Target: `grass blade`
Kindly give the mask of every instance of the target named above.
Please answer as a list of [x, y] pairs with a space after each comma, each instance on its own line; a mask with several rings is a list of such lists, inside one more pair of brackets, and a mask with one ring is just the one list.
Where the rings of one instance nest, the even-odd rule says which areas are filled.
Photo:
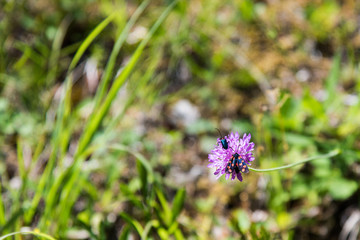
[[[118, 91], [132, 71], [140, 57], [143, 50], [151, 37], [165, 19], [175, 5], [175, 2], [167, 7], [167, 8], [156, 22], [147, 36], [136, 50], [130, 61], [123, 71], [115, 81], [110, 91], [101, 107], [96, 112], [94, 111], [94, 116], [89, 120], [79, 141], [78, 147], [75, 153], [73, 165], [57, 179], [55, 183], [53, 183], [45, 202], [46, 202], [45, 217], [41, 220], [43, 229], [47, 229], [46, 224], [51, 216], [55, 217], [51, 210], [57, 200], [55, 196], [59, 195], [61, 199], [68, 199], [69, 195], [75, 192], [77, 196], [79, 191], [69, 191], [67, 186], [72, 183], [74, 183], [79, 176], [79, 171], [81, 171], [81, 166], [77, 162], [81, 159], [81, 157], [86, 150], [89, 143], [99, 126], [102, 120], [108, 111], [112, 102], [116, 96]], [[75, 66], [79, 58], [76, 58], [79, 54], [84, 52], [84, 50], [90, 43], [110, 21], [112, 17], [101, 23], [90, 35], [84, 42], [78, 51], [70, 67], [69, 68], [69, 72]], [[70, 98], [65, 97], [63, 107], [59, 109], [60, 113], [60, 119], [65, 119], [67, 106], [70, 106], [69, 101]], [[67, 208], [71, 208], [71, 204], [63, 204], [58, 207], [58, 213], [66, 210]], [[65, 92], [66, 96], [71, 90], [71, 86], [70, 75], [67, 80], [67, 87]], [[62, 185], [66, 191], [58, 191]], [[72, 199], [76, 198], [74, 195]]]
[[155, 23], [147, 35], [142, 41], [138, 47], [128, 63], [123, 70], [115, 80], [104, 102], [98, 110], [92, 114], [94, 114], [86, 126], [84, 132], [80, 138], [78, 147], [75, 156], [76, 161], [77, 155], [81, 154], [85, 149], [90, 142], [92, 138], [99, 126], [109, 109], [118, 92], [120, 88], [124, 83], [127, 79], [134, 68], [140, 57], [144, 49], [148, 42], [154, 34], [161, 24], [169, 14], [174, 7], [178, 1], [174, 1], [173, 3], [169, 5]]
[[159, 201], [162, 208], [161, 210], [159, 209], [156, 211], [160, 211], [159, 214], [161, 216], [162, 216], [164, 222], [167, 227], [169, 227], [171, 223], [172, 215], [171, 209], [170, 208], [167, 202], [163, 193], [160, 189], [155, 189], [155, 191]]
[[3, 226], [0, 227], [0, 233], [1, 233], [5, 230], [9, 230], [10, 232], [10, 228], [16, 226], [16, 222], [17, 224], [20, 217], [21, 218], [23, 215], [25, 210], [24, 209], [20, 207], [19, 209], [15, 209], [17, 210], [11, 214], [13, 215], [9, 217]]
[[[0, 194], [0, 227], [1, 225], [0, 229], [6, 222], [5, 219], [5, 210], [3, 200], [2, 198], [2, 194]], [[0, 193], [2, 193], [2, 186], [0, 183]]]
[[121, 240], [128, 240], [129, 238], [130, 229], [129, 225], [126, 225], [122, 228], [121, 233], [118, 239]]
[[127, 223], [135, 229], [137, 233], [141, 236], [144, 230], [143, 229], [143, 228], [140, 223], [136, 220], [130, 217], [128, 214], [124, 213], [120, 213], [120, 215], [119, 216], [124, 219]]
[[123, 145], [119, 144], [116, 144], [111, 146], [110, 145], [110, 149], [122, 151], [128, 152], [129, 153], [136, 157], [136, 158], [144, 167], [147, 171], [150, 176], [151, 177], [147, 180], [151, 182], [152, 182], [154, 178], [154, 175], [152, 167], [148, 160], [141, 154], [133, 151], [131, 150], [127, 147]]
[[149, 0], [146, 0], [139, 6], [131, 17], [129, 21], [117, 39], [115, 44], [113, 48], [107, 64], [101, 81], [95, 97], [95, 107], [96, 109], [99, 105], [105, 94], [107, 88], [109, 84], [114, 68], [116, 60], [121, 48], [127, 37], [131, 29], [140, 15], [144, 10], [149, 3]]
[[23, 155], [22, 140], [21, 142], [20, 137], [17, 142], [17, 154], [18, 166], [20, 178], [22, 179], [22, 186], [24, 183], [23, 181], [26, 180], [26, 173], [24, 160]]
[[340, 74], [341, 61], [341, 57], [339, 53], [334, 57], [332, 64], [329, 75], [326, 80], [326, 89], [328, 94], [328, 98], [331, 103], [333, 101], [333, 97], [335, 94], [336, 90], [336, 86], [339, 80]]
[[46, 184], [51, 184], [51, 179], [50, 177], [54, 167], [60, 143], [65, 144], [61, 138], [62, 129], [67, 117], [70, 110], [71, 104], [70, 106], [71, 90], [72, 79], [70, 75], [65, 81], [65, 85], [62, 94], [62, 100], [58, 108], [57, 114], [57, 118], [51, 140], [52, 151], [45, 169], [41, 177], [36, 191], [29, 210], [25, 215], [25, 222], [30, 222], [34, 214], [40, 200], [43, 194]]
[[[137, 81], [136, 85], [131, 91], [135, 92], [138, 89], [142, 87], [147, 86], [148, 88], [148, 84], [150, 80], [154, 74], [160, 61], [161, 61], [162, 51], [160, 51], [156, 50], [151, 52], [152, 59], [150, 63], [149, 62], [148, 67], [145, 73], [141, 75], [140, 80]], [[133, 94], [128, 97], [128, 98], [126, 103], [125, 103], [123, 108], [119, 114], [115, 117], [111, 121], [106, 128], [105, 133], [106, 134], [111, 134], [112, 130], [119, 122], [123, 117], [125, 114], [127, 110], [138, 96], [134, 94]], [[131, 77], [135, 77], [134, 75]]]
[[177, 192], [174, 199], [172, 209], [172, 222], [174, 222], [180, 213], [184, 205], [186, 194], [186, 192], [184, 188], [182, 188], [177, 191]]
[[66, 32], [70, 24], [71, 20], [72, 19], [68, 16], [62, 20], [62, 21], [56, 32], [54, 40], [52, 46], [51, 53], [50, 51], [49, 64], [48, 66], [49, 70], [46, 79], [48, 86], [52, 83], [56, 76], [57, 70], [58, 61], [60, 56], [61, 48]]
[[[41, 178], [30, 208], [25, 217], [25, 222], [29, 222], [33, 216], [36, 208], [41, 198], [43, 190], [45, 189], [46, 184], [49, 180], [49, 176], [50, 176], [55, 163], [56, 156], [60, 145], [64, 148], [64, 146], [68, 143], [61, 140], [61, 134], [65, 120], [70, 115], [71, 107], [71, 98], [72, 78], [71, 74], [69, 74], [65, 81], [64, 85], [63, 96], [57, 112], [57, 120], [54, 132], [52, 139], [52, 152], [45, 170]], [[69, 67], [68, 72], [69, 73], [71, 72], [78, 62], [83, 54], [89, 46], [93, 41], [101, 32], [114, 18], [116, 13], [113, 13], [99, 24], [89, 35], [83, 42], [80, 46], [73, 59]]]
[[44, 238], [50, 240], [57, 240], [49, 235], [36, 231], [19, 231], [21, 232], [16, 232], [10, 233], [1, 237], [0, 236], [0, 240], [2, 240], [9, 237], [16, 235], [33, 235], [35, 236]]
[[155, 228], [159, 226], [161, 224], [157, 221], [159, 220], [152, 220], [150, 221], [145, 225], [143, 233], [141, 237], [142, 240], [146, 240], [148, 238], [147, 234], [148, 235], [151, 229], [152, 228], [154, 227]]
[[101, 22], [89, 35], [83, 42], [80, 46], [71, 62], [69, 66], [68, 72], [71, 72], [75, 67], [79, 61], [81, 57], [89, 46], [93, 41], [103, 30], [114, 18], [116, 15], [116, 13], [113, 13]]

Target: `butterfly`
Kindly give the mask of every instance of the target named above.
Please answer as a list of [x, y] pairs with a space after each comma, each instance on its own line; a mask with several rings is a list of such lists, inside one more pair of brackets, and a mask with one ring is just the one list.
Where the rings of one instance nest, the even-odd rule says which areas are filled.
[[234, 170], [237, 173], [241, 172], [242, 173], [248, 173], [249, 171], [248, 167], [244, 159], [237, 153], [234, 153], [229, 161], [228, 162], [225, 171], [227, 174], [231, 174]]

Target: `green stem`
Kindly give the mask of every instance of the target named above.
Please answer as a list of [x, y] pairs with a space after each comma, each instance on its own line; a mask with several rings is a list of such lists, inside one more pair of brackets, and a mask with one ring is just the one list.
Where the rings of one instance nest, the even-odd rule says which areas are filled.
[[14, 232], [0, 237], [0, 240], [2, 240], [11, 236], [20, 234], [21, 235], [27, 235], [29, 234], [34, 235], [38, 237], [41, 237], [48, 240], [56, 240], [55, 238], [51, 237], [51, 236], [44, 233], [38, 232], [40, 231], [33, 230], [35, 231], [24, 231]]
[[290, 168], [313, 160], [320, 159], [329, 158], [337, 155], [341, 152], [339, 149], [335, 149], [327, 154], [321, 155], [316, 156], [305, 159], [301, 161], [279, 167], [267, 169], [257, 169], [249, 167], [248, 166], [249, 170], [256, 172], [267, 172]]

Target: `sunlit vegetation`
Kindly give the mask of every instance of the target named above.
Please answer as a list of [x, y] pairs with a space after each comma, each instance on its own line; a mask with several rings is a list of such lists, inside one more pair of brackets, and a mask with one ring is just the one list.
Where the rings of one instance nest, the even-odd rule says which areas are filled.
[[[0, 231], [0, 239], [265, 239], [360, 239], [360, 217], [360, 39], [359, 4], [355, 1], [316, 1], [194, 0], [100, 1], [96, 0], [20, 1], [2, 1], [0, 11]], [[243, 174], [243, 182], [215, 178], [213, 169], [208, 168], [208, 155], [219, 137], [218, 128], [225, 134], [234, 131], [250, 133], [255, 144], [255, 159], [250, 166], [257, 169], [273, 168], [340, 150], [340, 154], [305, 163], [292, 168], [271, 172]]]

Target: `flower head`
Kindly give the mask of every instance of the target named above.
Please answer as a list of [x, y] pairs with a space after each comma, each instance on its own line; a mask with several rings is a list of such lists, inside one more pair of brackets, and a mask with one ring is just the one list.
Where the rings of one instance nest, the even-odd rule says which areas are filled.
[[[237, 168], [237, 163], [241, 164], [248, 164], [242, 167], [247, 167], [247, 165], [252, 165], [249, 163], [255, 159], [252, 152], [254, 149], [255, 144], [252, 142], [250, 142], [251, 136], [250, 132], [247, 136], [246, 132], [241, 139], [238, 132], [234, 132], [236, 133], [231, 133], [227, 136], [224, 137], [228, 144], [228, 149], [224, 149], [221, 143], [221, 139], [219, 138], [217, 139], [217, 143], [214, 148], [208, 156], [210, 164], [208, 164], [209, 169], [210, 168], [216, 167], [214, 174], [218, 178], [225, 174], [227, 180], [231, 176], [231, 180], [234, 180], [236, 176], [242, 182], [241, 168]], [[234, 162], [236, 166], [234, 169], [234, 164], [232, 165], [230, 164]]]

